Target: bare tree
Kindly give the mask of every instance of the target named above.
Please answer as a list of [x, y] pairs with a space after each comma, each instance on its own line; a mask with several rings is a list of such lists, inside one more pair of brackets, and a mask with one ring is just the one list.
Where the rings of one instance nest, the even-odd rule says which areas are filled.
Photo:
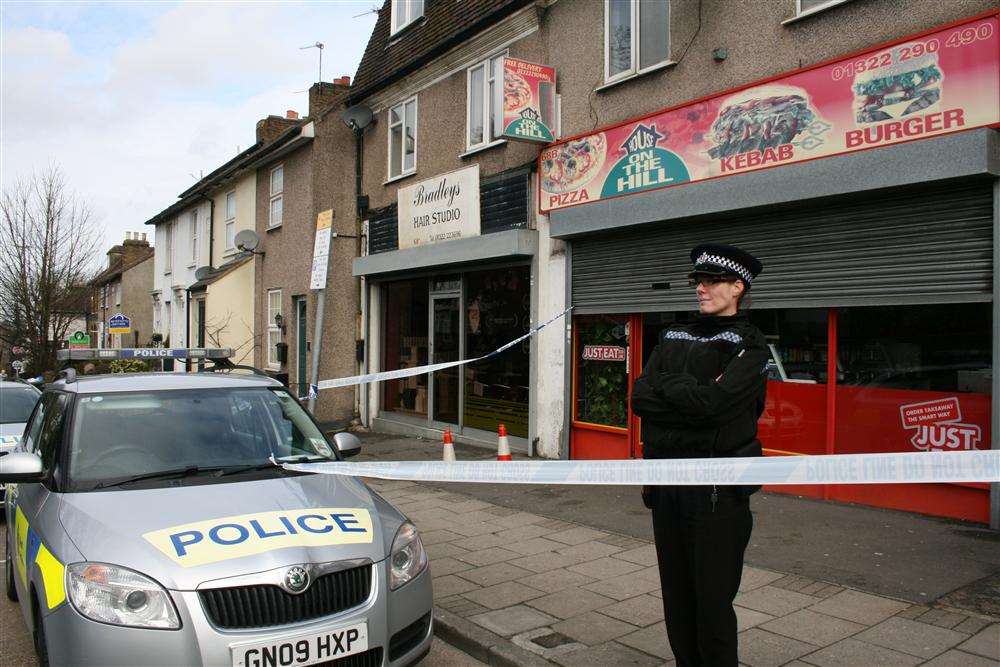
[[[225, 347], [224, 338], [229, 337], [231, 333], [229, 329], [233, 316], [232, 311], [227, 311], [226, 316], [207, 320], [205, 327], [205, 335], [208, 343], [217, 348]], [[263, 336], [257, 335], [252, 335], [236, 345], [230, 342], [234, 355], [233, 363], [242, 364], [253, 352], [255, 346]], [[245, 331], [251, 331], [250, 326], [240, 317], [240, 324]]]
[[74, 301], [89, 279], [102, 236], [87, 205], [69, 191], [59, 168], [52, 167], [46, 171], [18, 181], [4, 190], [0, 199], [0, 320], [6, 324], [3, 342], [6, 346], [21, 345], [27, 348], [30, 370], [37, 373], [55, 367], [55, 352], [77, 315], [66, 311], [63, 305]]

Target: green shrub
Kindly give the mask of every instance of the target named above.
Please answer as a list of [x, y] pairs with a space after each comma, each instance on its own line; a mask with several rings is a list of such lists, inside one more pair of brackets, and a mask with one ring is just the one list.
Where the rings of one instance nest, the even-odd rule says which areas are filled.
[[148, 362], [136, 359], [120, 359], [111, 361], [109, 365], [111, 373], [132, 373], [147, 372], [150, 370]]

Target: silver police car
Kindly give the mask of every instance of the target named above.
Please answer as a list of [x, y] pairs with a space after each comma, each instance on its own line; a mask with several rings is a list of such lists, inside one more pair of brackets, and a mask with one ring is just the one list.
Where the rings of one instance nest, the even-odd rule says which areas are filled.
[[[77, 377], [69, 370], [64, 378], [47, 386], [16, 451], [0, 457], [0, 482], [12, 483], [6, 501], [6, 594], [19, 602], [42, 665], [227, 665], [249, 667], [327, 664], [341, 666], [411, 665], [429, 651], [432, 638], [432, 589], [427, 557], [416, 529], [399, 511], [357, 479], [289, 471], [281, 463], [338, 460], [359, 452], [361, 443], [351, 434], [338, 434], [329, 441], [297, 400], [272, 378], [233, 372], [161, 373]], [[159, 350], [165, 356], [224, 357], [228, 352], [209, 350]], [[149, 355], [148, 350], [95, 351], [127, 358]]]

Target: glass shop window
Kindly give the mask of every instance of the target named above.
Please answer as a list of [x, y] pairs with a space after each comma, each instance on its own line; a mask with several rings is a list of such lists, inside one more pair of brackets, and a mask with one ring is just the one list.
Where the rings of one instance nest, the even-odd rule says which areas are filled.
[[[464, 358], [474, 358], [487, 354], [528, 331], [530, 327], [530, 281], [529, 266], [465, 274], [465, 306], [466, 346]], [[503, 423], [510, 435], [528, 438], [530, 338], [497, 356], [465, 367], [464, 426], [495, 432], [498, 423]]]
[[768, 372], [768, 380], [807, 384], [827, 384], [828, 334], [828, 309], [776, 309], [772, 310], [747, 310], [750, 321], [758, 327], [765, 336], [771, 356]]
[[838, 325], [838, 384], [929, 391], [990, 394], [992, 373], [991, 348], [992, 311], [989, 303], [845, 308], [840, 311]]
[[575, 393], [575, 421], [621, 428], [626, 428], [627, 424], [629, 327], [626, 318], [611, 316], [581, 316], [576, 319], [577, 340], [575, 351], [577, 370]]
[[[419, 366], [428, 364], [428, 317], [429, 307], [427, 278], [422, 278], [388, 283], [384, 286], [385, 309], [384, 314], [384, 345], [382, 369], [389, 370]], [[428, 400], [427, 391], [428, 375], [422, 375], [384, 382], [382, 410], [426, 417]]]

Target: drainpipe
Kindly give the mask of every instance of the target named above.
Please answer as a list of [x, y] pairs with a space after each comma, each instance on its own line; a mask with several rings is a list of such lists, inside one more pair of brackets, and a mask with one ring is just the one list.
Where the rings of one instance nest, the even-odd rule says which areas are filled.
[[[365, 375], [368, 371], [368, 320], [369, 316], [368, 309], [367, 280], [359, 276], [358, 281], [359, 298], [361, 310], [361, 327], [362, 355], [360, 373]], [[362, 193], [363, 141], [363, 129], [357, 128], [355, 132], [356, 145], [355, 166], [355, 198], [358, 227], [363, 227], [363, 213], [359, 204], [360, 197]], [[359, 385], [357, 399], [359, 401], [358, 410], [363, 426], [368, 426], [368, 416], [369, 382]], [[361, 256], [367, 241], [367, 231], [360, 228], [356, 249], [356, 256]]]
[[[189, 287], [185, 289], [186, 294], [185, 311], [185, 347], [190, 348], [190, 289]], [[191, 365], [190, 358], [185, 358], [185, 371], [190, 373]]]

